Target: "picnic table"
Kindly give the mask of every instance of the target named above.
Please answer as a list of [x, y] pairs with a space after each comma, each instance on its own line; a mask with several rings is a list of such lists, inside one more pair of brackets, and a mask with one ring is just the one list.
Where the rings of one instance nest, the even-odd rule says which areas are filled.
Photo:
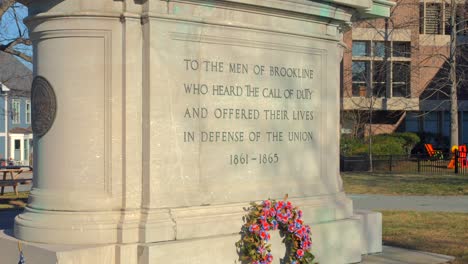
[[1, 188], [0, 195], [4, 195], [4, 188], [7, 186], [12, 186], [14, 190], [17, 197], [18, 197], [18, 192], [17, 188], [18, 184], [23, 183], [29, 183], [33, 180], [31, 179], [20, 179], [19, 176], [22, 172], [26, 170], [24, 167], [14, 166], [9, 166], [5, 167], [0, 167], [0, 178], [3, 173], [3, 177], [0, 180], [0, 184]]

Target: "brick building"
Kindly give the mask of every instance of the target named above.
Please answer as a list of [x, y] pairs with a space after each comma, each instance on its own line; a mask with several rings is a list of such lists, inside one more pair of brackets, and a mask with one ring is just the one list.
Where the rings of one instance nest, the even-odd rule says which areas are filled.
[[[372, 134], [407, 131], [420, 133], [424, 140], [439, 145], [447, 145], [450, 131], [449, 95], [450, 88], [447, 59], [449, 54], [451, 26], [449, 22], [451, 8], [448, 1], [434, 0], [397, 0], [390, 19], [382, 19], [357, 23], [345, 33], [344, 40], [346, 47], [342, 65], [343, 74], [342, 85], [342, 134], [367, 135], [369, 132], [369, 123], [372, 123]], [[457, 51], [458, 66], [457, 71], [460, 78], [466, 73], [468, 79], [467, 51], [462, 53], [468, 30], [466, 1], [458, 1], [456, 20], [458, 24], [458, 43], [460, 47]], [[468, 84], [461, 82], [459, 88], [459, 103], [460, 143], [468, 142]]]

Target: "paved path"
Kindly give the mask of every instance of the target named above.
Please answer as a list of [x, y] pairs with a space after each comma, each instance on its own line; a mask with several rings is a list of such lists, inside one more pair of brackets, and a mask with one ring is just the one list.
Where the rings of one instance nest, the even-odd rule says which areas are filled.
[[365, 256], [364, 255], [361, 264], [436, 264], [447, 263], [454, 260], [454, 257], [432, 253], [405, 249], [387, 246], [383, 246], [383, 252], [381, 253]]
[[374, 195], [347, 195], [353, 200], [354, 208], [358, 209], [375, 210], [381, 209], [388, 210], [404, 210], [427, 211], [456, 212], [468, 213], [468, 196], [396, 196]]

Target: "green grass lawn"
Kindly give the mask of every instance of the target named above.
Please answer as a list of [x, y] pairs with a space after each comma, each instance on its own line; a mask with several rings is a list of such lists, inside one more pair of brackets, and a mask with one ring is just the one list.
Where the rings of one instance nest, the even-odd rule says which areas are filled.
[[355, 194], [375, 194], [398, 195], [468, 195], [468, 175], [433, 175], [411, 174], [405, 174], [351, 173], [341, 173], [346, 193]]
[[27, 202], [29, 194], [29, 192], [20, 192], [18, 197], [13, 193], [7, 193], [2, 196], [0, 196], [0, 210], [24, 208]]
[[454, 256], [457, 257], [453, 264], [464, 264], [468, 263], [468, 214], [464, 213], [426, 212], [390, 211], [382, 211], [383, 215], [383, 238], [384, 244], [399, 247], [436, 253]]

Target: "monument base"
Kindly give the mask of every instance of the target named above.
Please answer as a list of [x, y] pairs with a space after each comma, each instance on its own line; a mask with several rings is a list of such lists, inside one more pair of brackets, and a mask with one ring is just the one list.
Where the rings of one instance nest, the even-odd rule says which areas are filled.
[[[362, 211], [356, 213], [352, 218], [348, 219], [317, 224], [312, 225], [312, 242], [313, 240], [312, 252], [316, 257], [317, 261], [322, 264], [356, 263], [361, 261], [361, 256], [364, 254], [382, 252], [381, 213]], [[138, 264], [161, 263], [181, 264], [194, 263], [240, 263], [236, 251], [232, 250], [239, 238], [238, 234], [233, 235], [213, 237], [198, 239], [145, 244], [140, 246], [140, 262]], [[272, 246], [272, 252], [275, 264], [280, 263], [279, 260], [285, 253], [285, 248], [279, 235], [276, 231], [272, 236], [271, 242]]]
[[[23, 252], [26, 259], [26, 263], [43, 264], [55, 263], [60, 264], [87, 264], [91, 263], [108, 264], [140, 264], [161, 263], [182, 264], [240, 263], [235, 249], [235, 243], [240, 239], [238, 234], [215, 236], [197, 239], [187, 239], [165, 242], [140, 244], [108, 245], [97, 246], [93, 245], [70, 246], [33, 243], [21, 241]], [[382, 252], [381, 236], [381, 214], [367, 211], [357, 211], [353, 217], [342, 220], [316, 224], [312, 225], [313, 254], [317, 257], [317, 261], [323, 264], [356, 263], [361, 261], [361, 254]], [[0, 252], [5, 263], [16, 263], [18, 259], [18, 240], [11, 236], [12, 232], [7, 230], [0, 233]], [[277, 231], [272, 236], [272, 252], [275, 259], [274, 264], [279, 263], [279, 259], [285, 254], [285, 248]]]

